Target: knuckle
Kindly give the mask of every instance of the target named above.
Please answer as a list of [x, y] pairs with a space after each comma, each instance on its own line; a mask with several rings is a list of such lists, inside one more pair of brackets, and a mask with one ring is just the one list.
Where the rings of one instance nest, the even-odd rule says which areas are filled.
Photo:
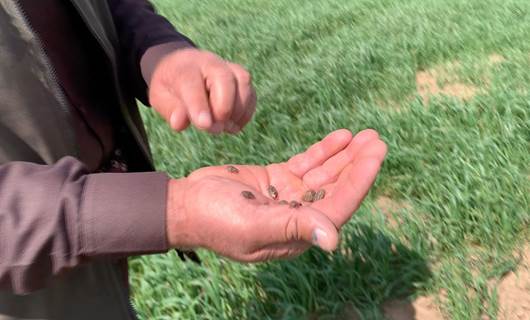
[[240, 68], [240, 70], [238, 72], [238, 77], [241, 85], [249, 86], [252, 82], [252, 77], [250, 73], [246, 70], [242, 68]]
[[376, 139], [379, 138], [379, 134], [376, 130], [372, 129], [366, 129], [365, 131], [364, 129], [364, 134], [365, 134], [372, 138], [372, 139]]
[[235, 84], [236, 80], [234, 74], [225, 66], [219, 66], [219, 67], [215, 69], [214, 73], [216, 77], [220, 79], [222, 81], [228, 82], [232, 84]]
[[176, 81], [176, 83], [183, 83], [181, 84], [188, 83], [195, 83], [199, 81], [202, 81], [200, 70], [193, 68], [189, 67], [180, 71], [175, 75]]
[[158, 90], [150, 90], [149, 95], [149, 101], [151, 105], [155, 108], [159, 108], [157, 107], [160, 106], [161, 102], [161, 96]]
[[311, 153], [315, 160], [316, 159], [321, 159], [326, 157], [327, 151], [324, 146], [323, 146], [319, 144], [315, 146]]
[[284, 238], [286, 242], [297, 240], [299, 236], [299, 221], [298, 216], [296, 213], [292, 213], [289, 217], [285, 225], [284, 234]]
[[210, 51], [201, 51], [201, 52], [205, 59], [209, 60], [213, 62], [221, 60], [221, 58], [217, 55], [214, 53]]
[[149, 98], [149, 102], [152, 107], [160, 114], [164, 117], [169, 117], [171, 112], [172, 108], [168, 106], [167, 100], [168, 99], [163, 96], [165, 95], [155, 92], [154, 92], [150, 94]]

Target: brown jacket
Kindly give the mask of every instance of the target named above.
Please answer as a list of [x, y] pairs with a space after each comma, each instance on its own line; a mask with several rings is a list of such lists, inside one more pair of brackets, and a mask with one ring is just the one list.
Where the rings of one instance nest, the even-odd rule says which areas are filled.
[[[46, 54], [15, 0], [0, 0], [0, 320], [29, 318], [46, 319], [125, 319], [134, 318], [128, 299], [123, 270], [117, 267], [116, 256], [121, 257], [167, 250], [165, 230], [165, 207], [167, 176], [161, 173], [91, 173], [77, 158], [77, 152], [67, 100], [62, 93]], [[144, 130], [133, 96], [122, 87], [118, 70], [118, 38], [107, 1], [93, 0], [71, 0], [109, 59], [112, 77], [121, 116], [135, 142], [147, 169], [151, 169], [151, 159]]]

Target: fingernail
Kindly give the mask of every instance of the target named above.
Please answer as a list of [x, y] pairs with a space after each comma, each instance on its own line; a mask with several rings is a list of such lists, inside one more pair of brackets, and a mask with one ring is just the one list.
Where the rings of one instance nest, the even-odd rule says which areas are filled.
[[210, 126], [212, 122], [211, 116], [210, 116], [209, 112], [205, 111], [203, 111], [199, 113], [198, 121], [198, 125], [201, 127], [206, 128]]
[[318, 228], [314, 230], [312, 236], [312, 241], [313, 245], [320, 246], [319, 244], [320, 244], [326, 240], [328, 236], [326, 232], [319, 228]]

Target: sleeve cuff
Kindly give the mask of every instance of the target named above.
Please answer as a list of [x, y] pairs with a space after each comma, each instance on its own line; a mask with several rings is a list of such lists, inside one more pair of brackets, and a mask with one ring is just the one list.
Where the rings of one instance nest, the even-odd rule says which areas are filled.
[[165, 173], [150, 172], [146, 173], [105, 173], [88, 175], [85, 185], [79, 217], [81, 254], [88, 257], [113, 255], [127, 256], [151, 253], [164, 252], [168, 250], [166, 227], [167, 188], [169, 178]]

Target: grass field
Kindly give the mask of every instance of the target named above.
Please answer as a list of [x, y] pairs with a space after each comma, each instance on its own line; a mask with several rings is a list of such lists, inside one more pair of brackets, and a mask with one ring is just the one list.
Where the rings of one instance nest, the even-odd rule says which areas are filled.
[[343, 232], [342, 248], [330, 256], [314, 249], [295, 260], [253, 265], [239, 265], [200, 250], [205, 266], [182, 263], [174, 253], [134, 259], [131, 264], [134, 303], [143, 319], [384, 319], [385, 302], [398, 300], [412, 308], [415, 297], [427, 296], [446, 319], [513, 319], [500, 316], [498, 284], [504, 275], [518, 269], [520, 253], [530, 240], [530, 0], [335, 0], [319, 1], [297, 0], [207, 0], [203, 1], [155, 0], [158, 9], [201, 47], [244, 65], [252, 72], [259, 99], [257, 115], [241, 135], [212, 137], [194, 130], [174, 135], [150, 109], [144, 113], [158, 168], [178, 178], [201, 166], [226, 163], [265, 163], [285, 160], [336, 128], [355, 130], [374, 127], [389, 145], [389, 154], [371, 194]]

